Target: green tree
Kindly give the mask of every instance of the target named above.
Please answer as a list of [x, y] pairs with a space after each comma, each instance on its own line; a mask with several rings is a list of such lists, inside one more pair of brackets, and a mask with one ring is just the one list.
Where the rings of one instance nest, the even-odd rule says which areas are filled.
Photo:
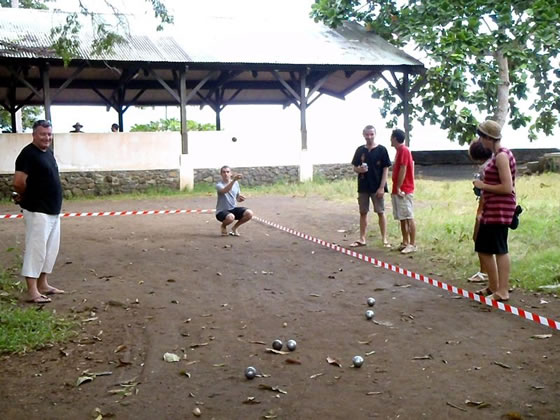
[[[76, 0], [77, 12], [68, 13], [64, 24], [52, 26], [51, 35], [53, 39], [53, 49], [67, 64], [72, 59], [77, 56], [79, 44], [79, 34], [86, 19], [93, 28], [94, 38], [92, 44], [93, 54], [99, 54], [113, 49], [116, 44], [126, 42], [129, 27], [126, 15], [115, 6], [112, 1], [106, 0], [102, 2], [112, 13], [112, 17], [92, 12], [92, 7], [100, 5], [98, 0], [94, 4], [92, 0]], [[163, 0], [145, 0], [152, 8], [155, 18], [160, 22], [157, 26], [157, 30], [161, 30], [165, 24], [173, 24], [173, 17], [168, 11]], [[55, 0], [21, 0], [19, 4], [20, 8], [48, 9], [48, 3]], [[11, 0], [0, 0], [0, 6], [5, 7], [11, 7]]]
[[[152, 121], [147, 124], [136, 124], [131, 127], [131, 132], [145, 132], [168, 131], [180, 131], [180, 122], [177, 118], [173, 118], [165, 119], [163, 118], [157, 121]], [[187, 120], [187, 127], [188, 131], [216, 131], [216, 126], [208, 123], [202, 124], [192, 120]]]
[[[43, 113], [43, 108], [36, 106], [26, 106], [22, 108], [22, 125], [24, 130], [27, 128], [31, 128], [33, 124]], [[5, 109], [0, 109], [0, 131], [12, 132], [11, 114]]]
[[[503, 125], [507, 122], [515, 129], [528, 126], [530, 139], [535, 140], [539, 131], [549, 136], [559, 124], [560, 106], [560, 0], [465, 0], [461, 1], [445, 0], [316, 0], [311, 12], [314, 19], [335, 27], [348, 20], [356, 20], [398, 47], [412, 46], [426, 55], [427, 73], [422, 78], [423, 84], [411, 104], [411, 116], [423, 123], [437, 124], [448, 131], [448, 138], [464, 143], [472, 139], [476, 126], [476, 113], [494, 119]], [[393, 115], [388, 126], [394, 126], [402, 112], [402, 107], [387, 88], [380, 89], [373, 86], [373, 96], [383, 100], [382, 116]]]

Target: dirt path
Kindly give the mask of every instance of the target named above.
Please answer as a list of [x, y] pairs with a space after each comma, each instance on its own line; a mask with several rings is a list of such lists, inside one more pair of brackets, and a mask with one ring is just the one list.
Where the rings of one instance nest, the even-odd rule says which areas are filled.
[[[52, 282], [71, 293], [57, 298], [47, 308], [84, 320], [80, 333], [70, 343], [22, 356], [0, 358], [0, 412], [5, 419], [95, 419], [96, 410], [106, 418], [194, 418], [193, 409], [200, 408], [201, 418], [228, 419], [363, 419], [370, 418], [393, 419], [495, 419], [507, 413], [542, 419], [557, 418], [560, 408], [560, 368], [559, 333], [536, 324], [455, 296], [253, 221], [242, 229], [242, 237], [219, 237], [218, 223], [211, 214], [63, 218], [63, 243]], [[355, 240], [357, 216], [354, 206], [337, 204], [316, 198], [258, 197], [248, 203], [260, 217], [344, 246]], [[96, 201], [65, 204], [64, 211], [94, 211], [193, 208], [213, 208], [214, 197], [186, 201], [179, 198], [135, 201]], [[427, 275], [436, 269], [418, 253], [410, 258], [373, 246], [360, 249], [367, 254]], [[539, 296], [515, 292], [511, 304], [558, 320], [560, 312], [559, 300], [546, 296], [547, 304], [540, 304]], [[0, 220], [0, 244], [3, 250], [23, 241], [22, 220]], [[284, 356], [265, 352], [275, 338], [297, 340], [297, 350]], [[112, 372], [77, 387], [75, 383], [85, 370], [95, 373]], [[364, 318], [367, 296], [375, 296], [375, 323]], [[246, 380], [243, 369], [253, 365], [264, 377]], [[366, 361], [360, 369], [350, 368], [353, 355], [363, 355]], [[182, 359], [176, 363], [164, 362], [163, 353], [175, 353]], [[9, 264], [14, 255], [2, 252], [0, 263]], [[14, 213], [14, 207], [0, 205], [0, 213]], [[340, 360], [341, 368], [327, 363], [328, 357]], [[553, 334], [549, 339], [533, 339], [537, 334]], [[273, 392], [260, 386], [278, 388]]]

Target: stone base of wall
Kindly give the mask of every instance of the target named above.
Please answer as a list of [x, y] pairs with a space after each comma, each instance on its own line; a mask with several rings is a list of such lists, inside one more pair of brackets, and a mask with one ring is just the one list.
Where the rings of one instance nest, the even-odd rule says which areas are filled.
[[[63, 190], [64, 198], [91, 196], [109, 195], [144, 191], [150, 188], [167, 188], [176, 190], [179, 189], [179, 170], [147, 170], [145, 171], [110, 171], [88, 172], [64, 172], [60, 174]], [[9, 198], [12, 190], [13, 174], [0, 175], [0, 198]]]
[[[243, 185], [253, 186], [274, 184], [278, 182], [293, 183], [299, 181], [299, 166], [277, 166], [273, 167], [269, 166], [267, 167], [235, 167], [231, 168], [234, 173], [239, 173], [243, 175]], [[218, 169], [211, 168], [209, 169], [194, 169], [194, 177], [195, 185], [198, 183], [207, 183], [214, 184], [222, 180]]]
[[343, 179], [351, 179], [356, 177], [356, 174], [353, 170], [353, 166], [349, 163], [342, 164], [326, 164], [314, 165], [313, 172], [314, 177], [318, 176], [323, 178], [329, 181], [333, 181]]

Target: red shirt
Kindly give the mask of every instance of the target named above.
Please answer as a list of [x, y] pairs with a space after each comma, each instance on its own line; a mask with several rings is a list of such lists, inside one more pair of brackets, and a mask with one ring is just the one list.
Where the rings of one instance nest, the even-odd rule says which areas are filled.
[[406, 165], [406, 170], [405, 177], [400, 189], [407, 194], [414, 194], [414, 163], [411, 152], [406, 145], [402, 144], [396, 148], [396, 154], [392, 172], [392, 194], [398, 194], [397, 187], [398, 175], [401, 167]]
[[516, 171], [516, 162], [511, 150], [504, 148], [500, 148], [498, 152], [492, 156], [491, 160], [486, 166], [484, 172], [484, 182], [491, 185], [497, 185], [501, 183], [498, 170], [496, 163], [497, 154], [504, 153], [508, 158], [514, 191], [509, 194], [497, 194], [486, 191], [482, 191], [483, 202], [482, 223], [487, 224], [493, 224], [510, 225], [513, 217], [516, 206], [515, 181]]

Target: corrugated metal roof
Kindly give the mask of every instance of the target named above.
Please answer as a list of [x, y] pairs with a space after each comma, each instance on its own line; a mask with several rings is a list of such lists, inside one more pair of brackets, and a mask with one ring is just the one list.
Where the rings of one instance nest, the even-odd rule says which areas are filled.
[[[403, 66], [422, 67], [422, 63], [387, 42], [377, 35], [367, 32], [359, 24], [348, 22], [336, 30], [306, 18], [295, 18], [288, 22], [272, 19], [250, 20], [244, 17], [205, 16], [195, 15], [182, 20], [166, 32], [167, 36], [156, 33], [149, 35], [132, 35], [128, 43], [124, 45], [117, 45], [113, 52], [94, 57], [91, 48], [93, 37], [87, 26], [80, 33], [79, 58], [92, 60], [213, 63], [310, 65], [367, 67], [376, 66]], [[0, 12], [0, 56], [26, 58], [38, 57], [43, 58], [54, 57], [49, 47], [52, 43], [50, 32], [52, 26], [62, 23], [67, 16], [64, 12], [3, 8]], [[11, 45], [18, 45], [18, 50], [11, 49]]]
[[[63, 24], [67, 16], [65, 12], [24, 9], [0, 8], [0, 56], [18, 58], [52, 58], [56, 56], [51, 47], [53, 40], [50, 33], [52, 27]], [[85, 24], [79, 34], [78, 58], [92, 60], [137, 61], [164, 62], [186, 62], [191, 61], [188, 55], [176, 41], [173, 37], [163, 36], [131, 35], [125, 44], [117, 44], [112, 52], [107, 52], [95, 56], [91, 46], [94, 39], [91, 27]]]
[[213, 62], [279, 64], [287, 64], [369, 66], [389, 65], [422, 66], [422, 63], [392, 45], [374, 33], [368, 32], [360, 25], [354, 22], [347, 22], [335, 30], [321, 23], [317, 23], [306, 17], [295, 17], [288, 21], [280, 20], [270, 17], [266, 19], [250, 20], [241, 16], [217, 16], [191, 16], [182, 24], [175, 25], [175, 36], [194, 62]]

